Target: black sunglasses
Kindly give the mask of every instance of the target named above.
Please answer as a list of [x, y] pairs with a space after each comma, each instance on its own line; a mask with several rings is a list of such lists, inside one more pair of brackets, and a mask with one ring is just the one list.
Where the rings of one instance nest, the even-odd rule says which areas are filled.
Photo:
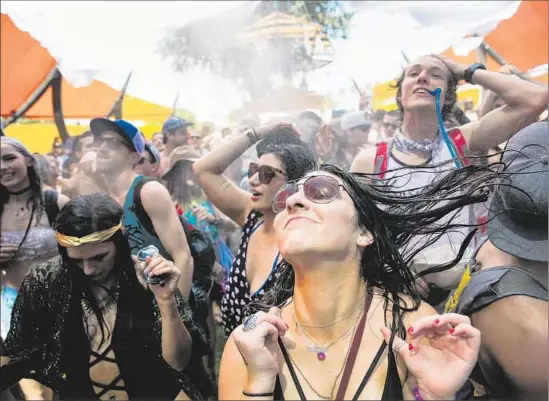
[[287, 175], [283, 171], [267, 165], [260, 165], [256, 163], [250, 163], [248, 170], [248, 177], [249, 179], [259, 172], [259, 179], [260, 183], [265, 185], [269, 184], [276, 175], [278, 173], [285, 177]]
[[298, 192], [300, 185], [303, 185], [303, 192], [306, 198], [312, 202], [321, 204], [330, 202], [337, 198], [340, 192], [340, 187], [344, 189], [346, 188], [333, 177], [322, 175], [312, 176], [302, 182], [296, 181], [285, 184], [275, 195], [272, 204], [272, 209], [274, 213], [279, 213], [286, 208], [286, 203], [288, 198]]

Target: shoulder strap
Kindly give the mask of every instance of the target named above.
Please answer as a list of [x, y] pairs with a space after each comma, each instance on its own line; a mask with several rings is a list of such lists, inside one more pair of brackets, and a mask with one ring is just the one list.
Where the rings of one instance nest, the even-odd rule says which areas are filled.
[[378, 176], [379, 179], [383, 179], [388, 165], [389, 151], [390, 147], [388, 146], [388, 142], [378, 142], [376, 145], [376, 155], [374, 165], [374, 174]]
[[44, 190], [44, 206], [50, 226], [52, 227], [59, 212], [58, 199], [58, 192], [53, 190]]
[[365, 298], [365, 303], [362, 317], [357, 327], [355, 335], [353, 337], [349, 354], [340, 383], [335, 400], [343, 400], [348, 386], [350, 377], [356, 360], [361, 343], [364, 331], [366, 319], [372, 300], [372, 294], [367, 294]]
[[452, 142], [453, 146], [462, 162], [462, 165], [466, 166], [470, 164], [466, 157], [466, 143], [464, 138], [461, 132], [458, 128], [454, 128], [448, 132], [448, 136]]
[[133, 198], [134, 209], [136, 217], [142, 225], [144, 229], [154, 236], [156, 236], [155, 230], [151, 220], [144, 208], [141, 201], [140, 193], [144, 184], [151, 181], [155, 181], [154, 179], [146, 177], [141, 177], [134, 187]]

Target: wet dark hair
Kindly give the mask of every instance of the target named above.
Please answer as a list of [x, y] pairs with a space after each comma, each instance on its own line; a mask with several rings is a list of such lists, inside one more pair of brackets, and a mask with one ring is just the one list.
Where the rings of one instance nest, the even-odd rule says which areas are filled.
[[[459, 79], [457, 76], [450, 72], [447, 78], [447, 88], [445, 92], [445, 102], [441, 110], [443, 121], [447, 121], [451, 117], [452, 111], [457, 100], [457, 86]], [[402, 92], [402, 84], [405, 78], [407, 69], [405, 69], [397, 80], [395, 85], [391, 87], [397, 89], [396, 98], [396, 102], [401, 116], [403, 115], [404, 111], [401, 100]], [[432, 57], [438, 59], [440, 58], [435, 55], [428, 55], [428, 57]]]
[[[34, 162], [27, 168], [27, 174], [29, 181], [31, 192], [31, 196], [28, 202], [28, 206], [35, 209], [35, 213], [36, 222], [40, 222], [44, 211], [44, 201], [41, 186], [41, 179], [36, 166], [36, 161], [33, 155], [18, 141], [12, 138], [2, 136], [1, 139], [2, 143], [12, 146], [16, 151], [25, 157], [30, 159]], [[2, 218], [4, 205], [9, 201], [10, 193], [4, 186], [0, 184], [0, 218]]]
[[[82, 237], [95, 232], [109, 229], [119, 224], [122, 217], [122, 209], [116, 201], [104, 193], [92, 193], [78, 196], [69, 201], [60, 211], [53, 228], [59, 233], [70, 236]], [[127, 301], [133, 310], [139, 311], [140, 319], [145, 319], [147, 315], [146, 311], [152, 304], [147, 300], [151, 298], [138, 281], [128, 242], [120, 229], [106, 241], [114, 243], [116, 251], [113, 270], [111, 274], [117, 277], [120, 288], [119, 302]], [[97, 318], [101, 332], [101, 346], [107, 337], [107, 328], [99, 304], [92, 291], [93, 285], [83, 272], [69, 256], [65, 247], [59, 246], [59, 251], [63, 262], [63, 266], [66, 270], [73, 286], [72, 291], [74, 296], [78, 297], [87, 303]]]
[[285, 169], [287, 181], [291, 181], [301, 177], [308, 172], [317, 168], [316, 160], [311, 150], [299, 138], [299, 134], [291, 126], [281, 126], [273, 129], [273, 131], [266, 135], [262, 141], [258, 143], [256, 148], [258, 158], [265, 154], [274, 154], [279, 158]]
[[[429, 168], [435, 168], [448, 164], [448, 170], [432, 183], [411, 194], [403, 191], [399, 193], [386, 181], [372, 181], [372, 175], [366, 174], [350, 173], [331, 165], [321, 165], [320, 171], [328, 172], [341, 180], [355, 207], [357, 216], [356, 225], [359, 230], [367, 231], [372, 234], [374, 241], [372, 245], [364, 249], [360, 262], [361, 275], [367, 285], [368, 291], [381, 290], [385, 301], [385, 309], [392, 302], [393, 318], [392, 327], [399, 330], [401, 336], [405, 335], [403, 320], [403, 313], [418, 310], [421, 299], [414, 286], [414, 278], [446, 270], [456, 265], [462, 258], [476, 231], [475, 229], [465, 238], [456, 257], [448, 262], [420, 272], [415, 277], [409, 267], [416, 255], [448, 232], [459, 228], [475, 226], [453, 222], [442, 219], [447, 216], [456, 216], [462, 207], [486, 201], [496, 184], [503, 177], [499, 171], [502, 164], [489, 166], [472, 165], [459, 169], [453, 169], [452, 160]], [[253, 301], [249, 306], [247, 311], [266, 310], [272, 306], [283, 307], [293, 295], [295, 275], [293, 268], [289, 263], [283, 261], [278, 268], [279, 275], [274, 284], [266, 293], [263, 298]], [[414, 245], [412, 239], [418, 235], [425, 236], [426, 242], [420, 246]], [[405, 297], [411, 298], [412, 303], [406, 301]]]

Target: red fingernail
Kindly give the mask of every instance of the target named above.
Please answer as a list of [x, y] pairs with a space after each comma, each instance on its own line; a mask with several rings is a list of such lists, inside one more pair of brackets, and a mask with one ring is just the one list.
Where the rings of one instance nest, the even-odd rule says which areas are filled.
[[437, 318], [433, 323], [434, 326], [439, 324], [440, 322], [439, 318], [438, 320]]
[[454, 328], [451, 328], [449, 331], [450, 334], [454, 334], [455, 330]]
[[412, 344], [409, 344], [408, 349], [409, 347], [409, 351], [412, 351], [414, 348]]
[[412, 334], [414, 330], [413, 331], [413, 327], [409, 327], [408, 332], [410, 334]]

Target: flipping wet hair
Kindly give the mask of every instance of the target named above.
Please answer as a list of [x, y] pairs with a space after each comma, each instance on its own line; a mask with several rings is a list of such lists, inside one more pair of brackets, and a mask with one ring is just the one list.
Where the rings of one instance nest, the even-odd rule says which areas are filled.
[[[487, 201], [492, 190], [504, 177], [501, 163], [489, 166], [472, 165], [459, 169], [454, 169], [451, 161], [440, 164], [448, 164], [448, 171], [435, 181], [413, 193], [397, 191], [385, 181], [372, 181], [372, 175], [366, 174], [349, 173], [331, 165], [321, 165], [320, 170], [331, 174], [340, 179], [353, 202], [356, 212], [356, 225], [358, 229], [370, 232], [374, 239], [373, 244], [363, 250], [360, 262], [361, 275], [365, 282], [369, 291], [380, 289], [385, 299], [385, 309], [392, 302], [393, 318], [392, 327], [399, 330], [401, 335], [405, 335], [405, 328], [402, 320], [404, 313], [418, 310], [421, 300], [414, 286], [414, 278], [449, 269], [457, 264], [462, 258], [476, 231], [472, 231], [464, 240], [455, 259], [423, 271], [414, 276], [409, 266], [416, 255], [451, 230], [463, 227], [475, 227], [465, 224], [456, 224], [441, 218], [456, 215], [462, 207]], [[279, 275], [272, 288], [260, 299], [253, 301], [247, 308], [247, 313], [252, 313], [258, 310], [267, 310], [272, 306], [283, 307], [293, 295], [295, 277], [293, 267], [284, 260], [279, 266]], [[420, 246], [412, 246], [411, 239], [418, 235], [424, 235], [428, 240]], [[404, 297], [411, 297], [412, 303], [405, 301]]]

